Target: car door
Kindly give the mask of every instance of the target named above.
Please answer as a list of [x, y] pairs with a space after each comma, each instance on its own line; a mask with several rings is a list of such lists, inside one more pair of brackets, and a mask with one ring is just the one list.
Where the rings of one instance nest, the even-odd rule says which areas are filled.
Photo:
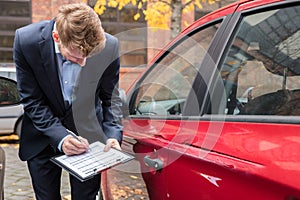
[[[187, 129], [186, 134], [196, 132], [193, 140], [188, 142], [177, 140], [175, 144], [169, 146], [169, 163], [166, 178], [168, 180], [167, 191], [171, 199], [300, 199], [300, 177], [300, 142], [299, 138], [300, 126], [298, 93], [300, 85], [299, 61], [300, 53], [299, 36], [300, 18], [299, 1], [286, 1], [288, 2], [275, 3], [256, 8], [252, 1], [251, 9], [246, 9], [247, 5], [241, 5], [245, 11], [241, 10], [233, 16], [223, 36], [223, 40], [219, 41], [212, 56], [216, 59], [218, 68], [212, 76], [200, 115], [197, 117], [191, 106], [187, 114], [192, 113], [189, 121], [191, 129]], [[193, 105], [190, 101], [187, 105]]]
[[[128, 138], [133, 138], [137, 141], [134, 145], [134, 152], [140, 163], [142, 175], [145, 181], [150, 199], [167, 199], [171, 196], [168, 192], [170, 183], [168, 179], [170, 175], [168, 171], [169, 165], [170, 147], [178, 141], [184, 141], [189, 144], [194, 137], [189, 135], [196, 132], [194, 127], [190, 127], [188, 120], [184, 115], [184, 109], [188, 98], [193, 94], [199, 94], [203, 91], [194, 91], [193, 86], [199, 70], [200, 65], [206, 56], [209, 50], [211, 42], [220, 28], [222, 18], [220, 20], [205, 24], [201, 27], [195, 29], [184, 35], [164, 53], [149, 68], [129, 94], [129, 110], [130, 116], [124, 120], [124, 141], [123, 145], [126, 146]], [[186, 135], [182, 134], [187, 128], [193, 132]], [[196, 106], [193, 108], [199, 112], [200, 108]], [[176, 174], [183, 173], [180, 171], [176, 171]]]

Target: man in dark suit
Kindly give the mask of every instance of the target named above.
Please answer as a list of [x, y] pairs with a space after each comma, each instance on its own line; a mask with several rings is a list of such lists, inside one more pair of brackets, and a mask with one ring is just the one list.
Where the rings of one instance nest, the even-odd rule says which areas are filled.
[[[88, 150], [89, 143], [98, 140], [106, 143], [105, 151], [111, 147], [119, 149], [122, 138], [121, 111], [121, 104], [118, 91], [119, 66], [118, 42], [116, 38], [104, 32], [99, 18], [92, 8], [84, 4], [70, 4], [59, 7], [57, 16], [52, 20], [35, 23], [16, 30], [14, 45], [14, 58], [17, 70], [17, 81], [22, 103], [25, 111], [21, 131], [19, 155], [20, 159], [27, 162], [37, 200], [61, 200], [60, 190], [61, 168], [51, 162], [50, 158], [63, 153], [69, 155], [80, 154]], [[94, 200], [99, 190], [100, 184], [100, 175], [82, 183], [74, 177], [70, 176], [71, 194], [73, 200]], [[80, 136], [78, 141], [73, 135], [73, 133]]]

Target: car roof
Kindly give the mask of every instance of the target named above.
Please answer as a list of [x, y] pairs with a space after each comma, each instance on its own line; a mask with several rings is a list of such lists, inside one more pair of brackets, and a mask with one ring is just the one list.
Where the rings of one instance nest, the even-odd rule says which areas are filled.
[[256, 7], [272, 3], [276, 2], [280, 2], [284, 0], [241, 0], [236, 2], [235, 2], [228, 5], [224, 7], [217, 9], [214, 11], [206, 15], [192, 23], [192, 24], [182, 31], [178, 36], [180, 36], [189, 32], [197, 27], [199, 27], [199, 25], [204, 24], [213, 20], [213, 19], [217, 19], [223, 17], [227, 15], [232, 14], [237, 11], [241, 11], [250, 9]]

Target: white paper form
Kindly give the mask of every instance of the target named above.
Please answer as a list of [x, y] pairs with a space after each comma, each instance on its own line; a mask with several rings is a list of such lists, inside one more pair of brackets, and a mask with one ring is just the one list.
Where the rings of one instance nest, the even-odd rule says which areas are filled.
[[82, 154], [70, 156], [64, 155], [52, 158], [52, 161], [64, 168], [72, 174], [81, 180], [85, 180], [92, 177], [102, 171], [109, 168], [119, 164], [124, 163], [134, 158], [134, 157], [121, 151], [112, 148], [107, 152], [103, 151], [105, 144], [98, 142], [90, 144], [90, 150]]

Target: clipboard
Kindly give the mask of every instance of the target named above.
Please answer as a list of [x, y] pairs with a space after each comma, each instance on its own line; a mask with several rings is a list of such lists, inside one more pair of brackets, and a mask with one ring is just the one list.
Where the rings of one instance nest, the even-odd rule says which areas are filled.
[[103, 171], [115, 166], [129, 161], [135, 158], [134, 156], [119, 150], [112, 148], [107, 152], [103, 151], [105, 145], [98, 141], [91, 144], [89, 151], [79, 155], [71, 155], [73, 156], [64, 155], [56, 156], [51, 158], [51, 161], [67, 171], [79, 180], [83, 182], [93, 177]]

